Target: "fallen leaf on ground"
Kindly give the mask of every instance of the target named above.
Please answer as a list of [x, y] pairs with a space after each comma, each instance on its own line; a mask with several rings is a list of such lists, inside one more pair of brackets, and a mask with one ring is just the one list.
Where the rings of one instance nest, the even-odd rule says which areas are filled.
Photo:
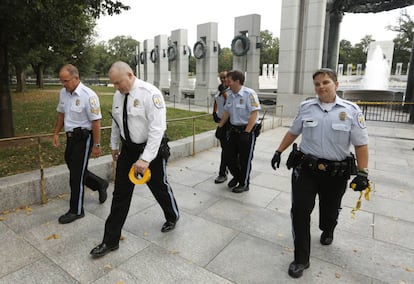
[[59, 235], [57, 234], [53, 234], [45, 238], [45, 240], [55, 239], [59, 239]]

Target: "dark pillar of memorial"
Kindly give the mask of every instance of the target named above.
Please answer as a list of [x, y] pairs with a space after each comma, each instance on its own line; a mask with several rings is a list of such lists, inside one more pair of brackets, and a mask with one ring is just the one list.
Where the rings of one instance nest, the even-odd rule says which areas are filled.
[[[414, 40], [413, 42], [410, 58], [408, 73], [407, 80], [407, 84], [405, 94], [405, 102], [408, 103], [414, 103]], [[409, 122], [414, 124], [414, 105], [407, 105], [409, 106], [410, 116]]]

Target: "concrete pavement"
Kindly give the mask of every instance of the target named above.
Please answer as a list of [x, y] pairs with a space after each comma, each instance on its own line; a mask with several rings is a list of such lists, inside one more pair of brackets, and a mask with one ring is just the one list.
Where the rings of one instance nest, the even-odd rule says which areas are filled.
[[[214, 147], [192, 156], [170, 161], [167, 168], [169, 180], [175, 193], [182, 215], [174, 231], [161, 234], [160, 229], [164, 221], [161, 210], [146, 186], [136, 186], [128, 219], [125, 225], [119, 249], [99, 259], [92, 259], [89, 254], [90, 249], [101, 242], [105, 220], [110, 210], [111, 194], [103, 205], [99, 204], [96, 192], [88, 191], [85, 198], [85, 218], [66, 225], [59, 224], [56, 219], [68, 209], [68, 194], [42, 205], [35, 205], [0, 216], [0, 283], [297, 283], [414, 283], [414, 185], [414, 125], [368, 122], [370, 138], [370, 177], [374, 188], [370, 201], [363, 201], [361, 210], [356, 213], [355, 219], [351, 219], [351, 210], [355, 205], [358, 194], [350, 190], [344, 195], [343, 206], [333, 244], [327, 247], [319, 244], [318, 211], [316, 206], [312, 218], [311, 266], [300, 279], [294, 280], [287, 275], [288, 264], [293, 260], [293, 248], [290, 220], [290, 173], [285, 166], [288, 153], [283, 153], [281, 167], [275, 172], [270, 166], [270, 160], [277, 145], [290, 125], [287, 119], [283, 126], [263, 132], [257, 141], [252, 168], [250, 191], [239, 194], [232, 193], [225, 184], [213, 184], [219, 167], [220, 147]], [[111, 182], [109, 191], [114, 190]]]

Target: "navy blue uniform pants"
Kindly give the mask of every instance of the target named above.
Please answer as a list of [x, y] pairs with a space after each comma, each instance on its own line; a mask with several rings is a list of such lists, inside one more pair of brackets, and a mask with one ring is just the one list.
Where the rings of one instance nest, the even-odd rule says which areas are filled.
[[341, 201], [347, 186], [348, 177], [333, 177], [322, 171], [305, 168], [300, 169], [294, 168], [292, 175], [292, 205], [291, 209], [292, 229], [295, 250], [294, 257], [296, 263], [305, 264], [309, 262], [310, 252], [310, 228], [311, 214], [314, 208], [316, 195], [319, 197], [319, 228], [323, 231], [334, 231], [341, 208]]
[[86, 131], [84, 132], [67, 136], [67, 143], [65, 151], [65, 161], [68, 167], [70, 173], [69, 178], [71, 191], [70, 202], [70, 212], [74, 214], [81, 214], [83, 210], [84, 194], [84, 185], [95, 191], [99, 189], [106, 184], [105, 180], [87, 170], [89, 157], [92, 150], [92, 135], [90, 131]]
[[233, 175], [238, 181], [240, 185], [249, 185], [251, 168], [252, 164], [253, 154], [256, 140], [256, 136], [253, 130], [250, 134], [231, 131], [226, 152], [227, 160], [230, 171]]
[[[143, 147], [137, 147], [133, 145], [123, 144], [117, 163], [115, 184], [110, 214], [106, 221], [103, 242], [110, 246], [117, 245], [121, 236], [121, 231], [127, 217], [129, 210], [135, 185], [129, 179], [128, 175], [132, 164], [136, 162], [143, 150]], [[163, 210], [164, 214], [166, 220], [174, 222], [179, 218], [179, 212], [175, 198], [171, 187], [167, 180], [166, 165], [166, 161], [159, 153], [156, 158], [150, 163], [149, 168], [151, 171], [151, 177], [147, 184], [153, 195]]]

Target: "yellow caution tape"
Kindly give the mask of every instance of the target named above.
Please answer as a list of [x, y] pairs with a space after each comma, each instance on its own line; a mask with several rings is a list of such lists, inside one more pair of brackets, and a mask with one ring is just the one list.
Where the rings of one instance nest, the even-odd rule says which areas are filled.
[[[355, 215], [356, 211], [360, 210], [362, 202], [362, 196], [364, 193], [364, 197], [366, 201], [369, 201], [370, 199], [369, 194], [370, 196], [371, 188], [371, 183], [368, 183], [368, 187], [364, 190], [360, 192], [360, 195], [356, 203], [356, 205], [352, 210], [351, 212], [353, 220], [355, 217]], [[354, 183], [353, 184], [352, 182], [351, 187], [353, 190], [356, 186], [356, 184]], [[364, 192], [365, 190], [365, 194]]]
[[146, 183], [147, 182], [148, 182], [151, 177], [151, 172], [149, 168], [147, 168], [142, 177], [143, 178], [137, 178], [137, 176], [135, 174], [135, 170], [134, 166], [132, 166], [129, 172], [129, 178], [131, 182], [137, 185]]

